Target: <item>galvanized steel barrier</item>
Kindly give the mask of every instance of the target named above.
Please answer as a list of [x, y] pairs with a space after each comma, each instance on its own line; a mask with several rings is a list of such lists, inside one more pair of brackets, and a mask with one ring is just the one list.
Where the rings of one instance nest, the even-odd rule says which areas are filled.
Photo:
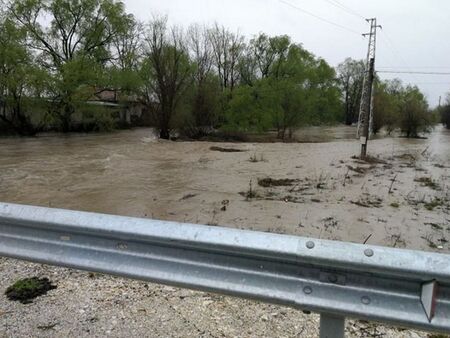
[[240, 297], [321, 313], [321, 337], [343, 337], [345, 318], [349, 317], [438, 332], [450, 332], [450, 255], [312, 239], [283, 235], [118, 216], [0, 203], [0, 256], [90, 271]]

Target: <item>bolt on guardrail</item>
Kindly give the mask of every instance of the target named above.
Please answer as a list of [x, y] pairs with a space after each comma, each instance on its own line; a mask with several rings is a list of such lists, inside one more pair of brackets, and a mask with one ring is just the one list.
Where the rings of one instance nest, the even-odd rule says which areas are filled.
[[345, 317], [379, 322], [437, 332], [450, 332], [450, 255], [381, 247], [232, 229], [56, 209], [0, 203], [0, 252], [1, 256], [148, 281], [274, 303], [321, 314], [321, 337], [344, 337]]

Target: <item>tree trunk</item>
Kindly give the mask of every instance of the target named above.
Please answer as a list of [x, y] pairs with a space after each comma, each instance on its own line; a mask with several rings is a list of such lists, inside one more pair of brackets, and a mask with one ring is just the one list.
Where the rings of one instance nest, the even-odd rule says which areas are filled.
[[70, 132], [72, 129], [72, 115], [74, 114], [75, 110], [71, 103], [67, 101], [64, 105], [63, 111], [59, 116], [61, 124], [62, 131], [65, 133]]
[[294, 130], [292, 129], [294, 128], [289, 128], [288, 137], [290, 140], [292, 139]]
[[347, 82], [346, 89], [346, 93], [345, 102], [346, 106], [345, 119], [345, 124], [348, 125], [352, 125], [353, 119], [352, 115], [350, 111], [350, 100], [349, 89], [349, 85]]
[[160, 133], [160, 138], [163, 139], [169, 140], [170, 138], [170, 132], [168, 128], [162, 127], [161, 126]]
[[62, 132], [66, 133], [70, 132], [71, 128], [71, 119], [70, 115], [62, 114], [61, 116], [60, 114], [61, 124]]

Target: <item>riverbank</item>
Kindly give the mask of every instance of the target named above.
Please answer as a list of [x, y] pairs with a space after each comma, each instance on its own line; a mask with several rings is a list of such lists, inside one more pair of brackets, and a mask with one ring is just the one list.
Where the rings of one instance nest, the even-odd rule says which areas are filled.
[[[450, 227], [449, 203], [450, 153], [450, 132], [441, 128], [436, 129], [427, 139], [384, 138], [370, 142], [369, 153], [378, 160], [365, 163], [351, 157], [359, 152], [359, 143], [346, 137], [354, 134], [354, 130], [335, 127], [312, 135], [328, 135], [332, 142], [318, 143], [227, 143], [162, 141], [153, 137], [150, 129], [129, 130], [112, 133], [12, 139], [0, 139], [0, 201], [204, 224], [217, 225], [319, 238], [449, 253]], [[37, 275], [55, 280], [59, 287], [30, 305], [11, 303], [2, 295], [0, 299], [0, 330], [8, 336], [74, 336], [96, 335], [122, 336], [125, 332], [145, 336], [238, 336], [295, 336], [308, 337], [317, 335], [317, 316], [300, 315], [297, 311], [239, 300], [96, 275], [2, 259], [1, 285], [5, 288], [17, 279]], [[355, 336], [364, 336], [364, 327], [375, 328], [369, 324], [349, 322], [348, 327]], [[380, 328], [391, 337], [427, 337], [423, 333], [401, 332]], [[232, 153], [211, 148], [242, 150]], [[55, 323], [48, 331], [37, 328]], [[22, 317], [22, 325], [14, 324]]]

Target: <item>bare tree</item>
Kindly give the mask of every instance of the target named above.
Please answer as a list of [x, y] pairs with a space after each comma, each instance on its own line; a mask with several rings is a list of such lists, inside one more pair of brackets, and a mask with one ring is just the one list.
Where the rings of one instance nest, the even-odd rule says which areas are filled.
[[194, 125], [190, 125], [191, 133], [198, 134], [203, 127], [210, 128], [216, 122], [218, 102], [221, 93], [218, 79], [213, 69], [214, 54], [207, 28], [197, 25], [193, 25], [188, 28], [187, 40], [192, 62], [195, 68], [193, 75], [194, 86], [193, 87], [194, 93], [192, 105], [192, 114]]
[[281, 76], [282, 71], [281, 70], [287, 59], [291, 41], [288, 36], [278, 36], [270, 37], [262, 33], [250, 40], [250, 42], [246, 47], [242, 57], [241, 57], [239, 70], [241, 77], [241, 82], [252, 86], [255, 81], [259, 79], [263, 79], [271, 77], [277, 79]]
[[169, 139], [172, 119], [180, 102], [180, 100], [189, 82], [192, 68], [190, 64], [183, 31], [176, 27], [169, 29], [167, 23], [167, 17], [156, 18], [150, 23], [146, 37], [145, 56], [143, 72], [147, 96], [149, 103], [155, 98], [155, 103], [153, 108], [155, 121], [159, 130], [160, 138]]
[[214, 63], [220, 79], [222, 88], [224, 89], [228, 88], [232, 91], [237, 84], [240, 76], [238, 67], [240, 58], [243, 53], [245, 45], [243, 36], [238, 33], [232, 33], [224, 27], [220, 26], [216, 23], [209, 31], [209, 38], [212, 44], [214, 59]]
[[206, 28], [202, 27], [197, 24], [193, 24], [188, 28], [187, 39], [188, 46], [191, 56], [192, 60], [196, 67], [194, 74], [194, 78], [198, 83], [202, 83], [211, 72], [213, 64], [213, 51], [212, 46], [210, 42]]
[[112, 37], [112, 64], [120, 70], [137, 70], [140, 59], [142, 47], [142, 42], [144, 30], [144, 25], [140, 22], [131, 17], [130, 16], [127, 29]]
[[358, 116], [364, 73], [364, 61], [358, 61], [348, 58], [343, 62], [337, 68], [340, 83], [343, 91], [345, 103], [345, 122], [348, 126], [355, 122]]

